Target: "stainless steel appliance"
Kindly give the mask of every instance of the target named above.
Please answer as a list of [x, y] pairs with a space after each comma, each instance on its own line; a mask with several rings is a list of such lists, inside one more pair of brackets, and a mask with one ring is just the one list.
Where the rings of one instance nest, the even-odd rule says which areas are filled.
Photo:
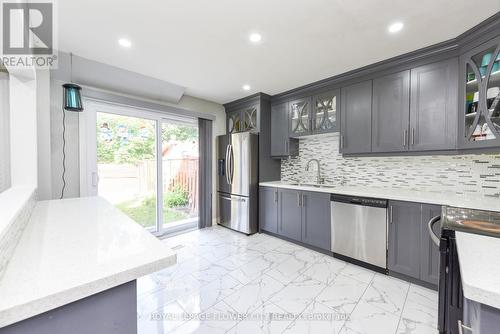
[[[479, 234], [494, 237], [500, 237], [500, 213], [488, 211], [467, 209], [452, 207], [443, 207], [442, 215], [434, 217], [428, 222], [428, 227], [429, 233], [433, 241], [439, 246], [440, 254], [440, 268], [438, 292], [439, 299], [438, 316], [438, 329], [440, 334], [456, 334], [465, 333], [469, 328], [463, 324], [464, 310], [464, 300], [460, 272], [460, 268], [455, 235], [455, 231]], [[434, 227], [440, 223], [441, 227], [437, 235]]]
[[354, 263], [379, 271], [386, 272], [387, 268], [387, 200], [379, 199], [338, 195], [331, 195], [331, 212], [332, 226], [331, 249], [335, 256]]
[[252, 234], [257, 232], [258, 212], [258, 135], [248, 132], [242, 132], [217, 137], [218, 202], [219, 210], [220, 224], [235, 230], [248, 234]]

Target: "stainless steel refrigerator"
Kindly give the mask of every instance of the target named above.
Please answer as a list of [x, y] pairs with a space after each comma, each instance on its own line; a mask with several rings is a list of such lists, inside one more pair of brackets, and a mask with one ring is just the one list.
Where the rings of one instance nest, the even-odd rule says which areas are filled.
[[257, 233], [258, 227], [258, 135], [248, 132], [232, 134], [217, 137], [217, 149], [218, 201], [220, 224], [229, 228], [248, 234]]

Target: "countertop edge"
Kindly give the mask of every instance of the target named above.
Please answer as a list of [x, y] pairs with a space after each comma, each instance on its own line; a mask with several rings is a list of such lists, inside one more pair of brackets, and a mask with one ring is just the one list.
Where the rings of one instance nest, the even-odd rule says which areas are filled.
[[68, 304], [129, 282], [146, 275], [163, 269], [176, 263], [176, 254], [173, 253], [168, 256], [158, 260], [106, 277], [82, 285], [31, 301], [28, 303], [14, 306], [4, 310], [0, 310], [0, 328], [2, 328], [27, 319]]

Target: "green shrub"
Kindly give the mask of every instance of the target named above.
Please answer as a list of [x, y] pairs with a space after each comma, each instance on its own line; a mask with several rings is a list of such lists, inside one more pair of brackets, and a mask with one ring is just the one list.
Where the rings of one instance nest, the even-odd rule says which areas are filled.
[[188, 204], [188, 195], [186, 191], [179, 186], [177, 186], [172, 190], [164, 194], [164, 202], [165, 206], [171, 208], [184, 206]]

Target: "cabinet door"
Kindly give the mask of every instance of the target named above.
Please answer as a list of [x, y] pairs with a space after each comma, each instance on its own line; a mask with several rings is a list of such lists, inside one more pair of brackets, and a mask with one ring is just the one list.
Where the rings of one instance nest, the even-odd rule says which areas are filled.
[[242, 126], [241, 132], [242, 131], [246, 131], [259, 132], [259, 126], [258, 128], [259, 120], [259, 105], [255, 105], [244, 108], [241, 112]]
[[288, 118], [288, 103], [281, 103], [283, 104], [273, 105], [271, 109], [271, 156], [273, 157], [294, 156], [298, 154], [298, 140], [289, 137]]
[[302, 242], [322, 249], [329, 250], [331, 249], [331, 231], [330, 198], [330, 194], [313, 192], [302, 192]]
[[408, 147], [409, 114], [410, 92], [410, 71], [404, 71], [373, 80], [373, 104], [372, 127], [372, 152], [391, 152], [406, 151]]
[[299, 241], [301, 240], [301, 220], [300, 191], [285, 189], [279, 189], [278, 193], [279, 197], [278, 207], [278, 234], [291, 239]]
[[410, 116], [410, 150], [415, 151], [438, 150], [448, 150], [456, 148], [458, 73], [458, 60], [454, 58], [449, 60], [422, 66], [411, 70], [411, 93]]
[[232, 111], [234, 112], [229, 112], [227, 115], [227, 129], [228, 133], [234, 133], [242, 131], [241, 112], [239, 111]]
[[[420, 249], [420, 280], [437, 285], [439, 277], [439, 262], [440, 258], [439, 247], [432, 240], [429, 234], [428, 228], [427, 226], [430, 219], [441, 214], [441, 206], [436, 205], [422, 204], [422, 211], [421, 232], [420, 241], [421, 242]], [[439, 236], [440, 234], [440, 225], [438, 222], [434, 227], [434, 233]]]
[[342, 152], [347, 154], [358, 153], [367, 153], [371, 152], [371, 132], [372, 100], [372, 81], [370, 80], [342, 88], [341, 93], [341, 124], [341, 146]]
[[332, 91], [317, 95], [313, 97], [312, 126], [312, 131], [315, 133], [324, 133], [335, 132], [339, 130], [339, 117], [338, 117], [340, 109], [340, 90], [334, 90]]
[[420, 251], [421, 204], [408, 202], [390, 201], [389, 206], [389, 234], [388, 257], [388, 270], [406, 275], [414, 278], [419, 279]]
[[276, 188], [266, 187], [260, 187], [259, 192], [259, 225], [260, 229], [270, 232], [274, 233], [278, 233], [278, 191]]
[[290, 128], [289, 134], [292, 136], [296, 136], [307, 135], [312, 133], [311, 124], [312, 126], [311, 117], [311, 98], [307, 97], [309, 98], [305, 98], [294, 100], [289, 103], [289, 122]]
[[460, 148], [471, 148], [494, 147], [500, 147], [500, 37], [497, 37], [464, 54], [460, 58], [460, 99], [461, 99], [459, 128], [460, 130]]

